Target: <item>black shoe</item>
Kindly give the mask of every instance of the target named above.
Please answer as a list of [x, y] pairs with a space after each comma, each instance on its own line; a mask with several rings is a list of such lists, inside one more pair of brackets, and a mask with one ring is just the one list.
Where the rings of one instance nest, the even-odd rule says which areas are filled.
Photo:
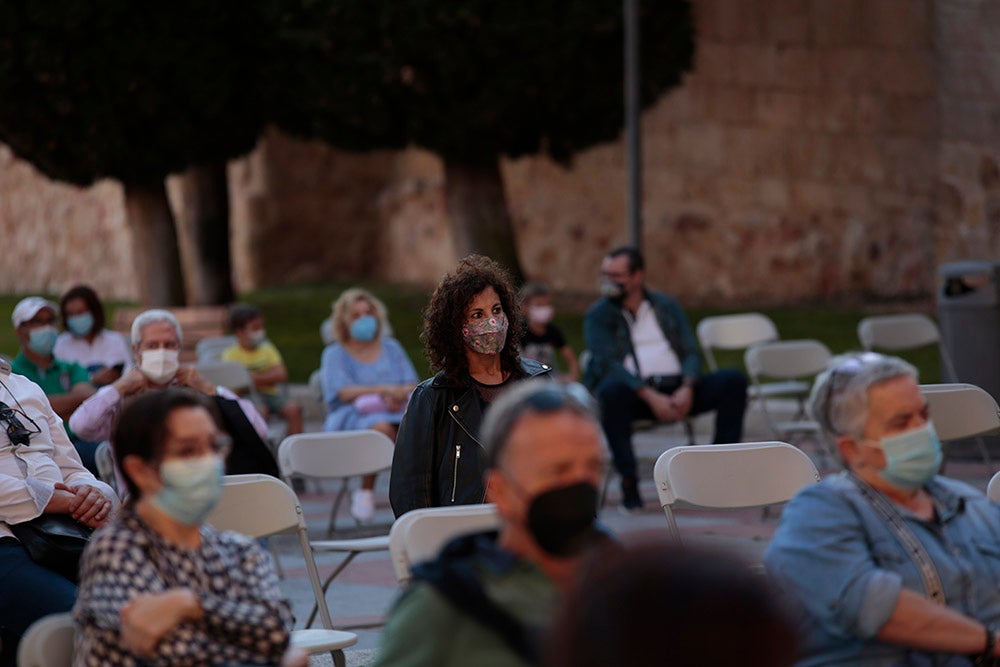
[[633, 477], [624, 477], [621, 482], [622, 498], [622, 509], [629, 513], [641, 510], [643, 506], [643, 502], [640, 494], [639, 496], [637, 479]]

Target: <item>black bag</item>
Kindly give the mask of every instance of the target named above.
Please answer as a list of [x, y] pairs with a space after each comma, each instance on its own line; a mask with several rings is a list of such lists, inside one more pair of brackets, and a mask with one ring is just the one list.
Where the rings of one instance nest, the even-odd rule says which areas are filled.
[[33, 561], [62, 575], [74, 583], [78, 580], [80, 558], [91, 536], [93, 529], [77, 521], [67, 514], [44, 514], [29, 521], [16, 524], [9, 524], [9, 528], [25, 548]]
[[683, 376], [679, 375], [671, 375], [669, 376], [651, 376], [645, 379], [645, 383], [658, 391], [667, 395], [671, 395], [680, 388], [683, 383]]
[[219, 396], [212, 396], [220, 414], [224, 427], [232, 439], [233, 446], [226, 463], [226, 474], [238, 474], [259, 473], [281, 478], [277, 463], [267, 444], [263, 441], [248, 419], [241, 406], [237, 401]]

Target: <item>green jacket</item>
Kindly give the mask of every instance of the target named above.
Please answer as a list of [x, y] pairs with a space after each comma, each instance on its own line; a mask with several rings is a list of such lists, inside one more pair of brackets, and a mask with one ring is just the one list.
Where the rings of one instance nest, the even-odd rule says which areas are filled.
[[438, 559], [414, 571], [414, 583], [404, 592], [391, 611], [382, 635], [382, 642], [373, 667], [453, 667], [474, 665], [478, 667], [524, 667], [530, 664], [507, 643], [500, 633], [454, 605], [433, 582], [440, 574], [453, 545], [463, 542], [464, 554], [453, 559], [464, 572], [469, 573], [478, 581], [487, 599], [525, 627], [529, 635], [539, 636], [550, 621], [559, 599], [555, 586], [540, 569], [497, 546], [494, 532], [459, 539], [450, 544]]

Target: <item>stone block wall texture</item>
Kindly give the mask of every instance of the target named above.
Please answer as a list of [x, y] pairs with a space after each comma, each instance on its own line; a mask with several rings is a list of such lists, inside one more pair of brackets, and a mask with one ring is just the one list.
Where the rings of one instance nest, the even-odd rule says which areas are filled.
[[[937, 288], [936, 266], [955, 259], [994, 259], [1000, 246], [1000, 4], [992, 0], [693, 0], [698, 34], [695, 66], [683, 82], [643, 115], [644, 220], [649, 282], [693, 303], [772, 303], [846, 295], [893, 297], [929, 294]], [[457, 261], [448, 225], [443, 168], [437, 157], [420, 150], [353, 155], [269, 131], [251, 155], [230, 165], [233, 220], [234, 275], [238, 289], [365, 275], [396, 281], [432, 284]], [[0, 266], [0, 290], [61, 289], [84, 275], [106, 294], [133, 296], [125, 274], [130, 263], [119, 188], [107, 182], [85, 190], [47, 183], [4, 150], [0, 154], [0, 228], [19, 262]], [[503, 161], [503, 174], [526, 274], [568, 292], [594, 292], [598, 262], [609, 247], [625, 241], [623, 144], [619, 141], [589, 149], [564, 168], [543, 157]]]

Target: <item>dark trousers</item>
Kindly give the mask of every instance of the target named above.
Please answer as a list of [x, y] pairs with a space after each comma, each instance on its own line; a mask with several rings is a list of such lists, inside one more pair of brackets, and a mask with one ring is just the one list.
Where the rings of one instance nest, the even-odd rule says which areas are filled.
[[[598, 384], [594, 392], [601, 406], [603, 427], [611, 452], [615, 468], [623, 478], [634, 478], [636, 474], [636, 462], [632, 444], [633, 420], [638, 419], [655, 419], [649, 406], [624, 382], [607, 379]], [[735, 443], [741, 440], [746, 400], [747, 381], [743, 373], [734, 369], [723, 369], [700, 377], [694, 384], [691, 415], [695, 415], [716, 409], [714, 443]]]
[[21, 637], [31, 624], [46, 615], [70, 611], [76, 599], [77, 587], [64, 577], [33, 562], [19, 542], [10, 538], [0, 540], [0, 637], [3, 645], [0, 651], [0, 667], [16, 666], [17, 645]]

